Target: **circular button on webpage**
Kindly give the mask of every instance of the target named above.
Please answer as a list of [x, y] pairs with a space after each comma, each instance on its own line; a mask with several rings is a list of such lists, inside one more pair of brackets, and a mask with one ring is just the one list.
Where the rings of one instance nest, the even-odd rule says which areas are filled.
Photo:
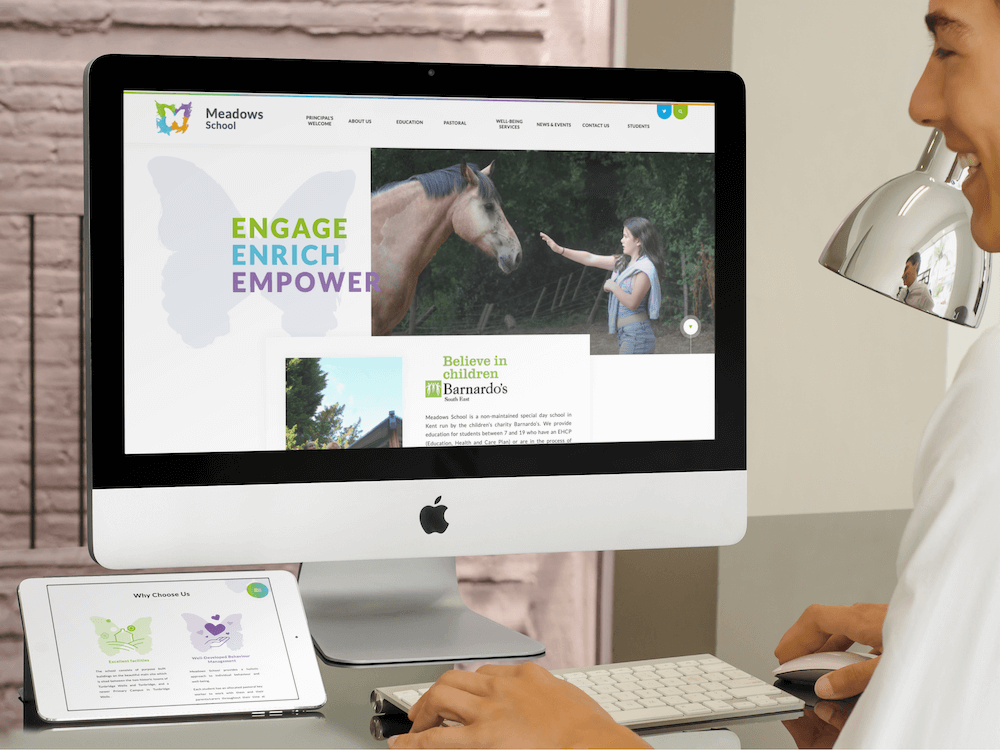
[[260, 598], [267, 596], [268, 592], [267, 586], [259, 582], [250, 583], [247, 588], [248, 593], [253, 597]]
[[691, 315], [684, 318], [681, 322], [681, 333], [690, 339], [697, 337], [701, 331], [701, 325], [700, 320], [695, 316]]

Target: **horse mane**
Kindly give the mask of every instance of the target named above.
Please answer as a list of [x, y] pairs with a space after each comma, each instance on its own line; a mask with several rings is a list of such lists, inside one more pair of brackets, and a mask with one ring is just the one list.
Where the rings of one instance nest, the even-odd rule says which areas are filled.
[[[460, 165], [454, 165], [449, 167], [422, 174], [412, 176], [406, 180], [389, 183], [372, 192], [372, 196], [379, 195], [405, 183], [416, 181], [420, 183], [424, 190], [426, 196], [430, 198], [440, 198], [462, 190], [466, 183], [461, 173]], [[482, 199], [500, 203], [501, 199], [492, 180], [480, 171], [476, 164], [467, 163], [479, 180], [479, 194]]]

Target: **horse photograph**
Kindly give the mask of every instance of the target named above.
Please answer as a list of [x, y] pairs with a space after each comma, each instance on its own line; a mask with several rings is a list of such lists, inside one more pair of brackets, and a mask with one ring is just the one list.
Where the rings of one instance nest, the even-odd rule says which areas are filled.
[[[623, 242], [638, 217], [654, 234], [644, 234], [659, 292], [644, 299], [658, 308], [648, 310], [657, 353], [714, 353], [714, 291], [715, 203], [714, 154], [682, 153], [372, 149], [371, 270], [379, 275], [379, 291], [372, 293], [372, 335], [440, 335], [589, 334], [592, 354], [619, 354], [619, 346], [609, 328], [609, 258], [629, 253]], [[700, 321], [700, 334], [694, 338], [684, 335], [680, 322], [692, 316]]]

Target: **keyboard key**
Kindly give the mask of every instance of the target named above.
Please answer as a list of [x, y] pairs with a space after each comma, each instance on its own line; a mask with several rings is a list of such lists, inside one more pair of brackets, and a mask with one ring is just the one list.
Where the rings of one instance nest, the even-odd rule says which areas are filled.
[[752, 696], [781, 694], [783, 692], [778, 688], [764, 684], [756, 686], [739, 688], [734, 688], [727, 690], [736, 698], [752, 698]]
[[683, 696], [664, 696], [660, 699], [665, 703], [672, 706], [676, 706], [690, 702]]
[[622, 711], [619, 707], [613, 703], [609, 703], [611, 704], [606, 704], [602, 706], [607, 712], [612, 713]]
[[619, 667], [617, 668], [613, 668], [609, 671], [612, 675], [619, 674], [628, 674], [632, 673], [632, 669], [628, 667]]
[[736, 701], [732, 702], [733, 708], [741, 710], [746, 709], [751, 709], [756, 707], [756, 704], [749, 701], [741, 700], [743, 701]]
[[651, 689], [643, 689], [636, 692], [640, 699], [660, 698], [660, 695], [655, 690]]
[[592, 687], [594, 683], [584, 678], [568, 678], [566, 681], [570, 684], [583, 688], [584, 687]]
[[633, 672], [637, 673], [649, 671], [655, 671], [655, 666], [651, 664], [647, 664], [645, 665], [638, 665], [633, 668]]
[[749, 700], [754, 703], [758, 706], [761, 707], [778, 705], [776, 701], [769, 698], [766, 696], [757, 695], [753, 696], [749, 696]]
[[588, 670], [586, 673], [592, 680], [594, 676], [606, 676], [610, 675], [610, 671], [605, 669], [597, 669], [593, 670]]
[[685, 695], [681, 691], [676, 688], [656, 688], [656, 692], [662, 695]]
[[664, 686], [659, 680], [640, 680], [637, 684], [640, 688], [647, 689], [653, 689]]
[[586, 674], [582, 672], [574, 672], [570, 673], [563, 673], [563, 678], [567, 680], [578, 679], [586, 678]]
[[591, 687], [582, 687], [581, 689], [587, 696], [594, 697], [598, 695]]
[[639, 703], [644, 707], [649, 708], [666, 705], [664, 702], [656, 698], [640, 698]]
[[687, 684], [698, 684], [710, 681], [704, 676], [695, 674], [696, 675], [689, 675], [681, 679]]
[[718, 700], [705, 701], [704, 705], [715, 712], [730, 711], [731, 707], [729, 703]]
[[723, 662], [702, 664], [700, 665], [703, 672], [710, 674], [720, 672], [733, 671], [731, 666]]
[[700, 685], [705, 692], [725, 690], [725, 686], [717, 682], [713, 682], [709, 681], [709, 682], [700, 683]]
[[634, 700], [623, 700], [615, 703], [621, 710], [629, 710], [640, 709], [642, 708], [641, 704]]
[[678, 662], [677, 661], [678, 666], [683, 667], [697, 667], [700, 663], [696, 660], [687, 660]]
[[635, 711], [624, 711], [620, 713], [615, 713], [614, 717], [617, 722], [623, 724], [633, 721], [653, 722], [660, 721], [665, 721], [685, 716], [678, 710], [669, 706], [663, 706], [661, 707], [645, 708]]
[[714, 657], [699, 660], [699, 663], [703, 665], [706, 664], [723, 664], [720, 659]]
[[675, 687], [688, 684], [684, 682], [682, 678], [664, 678], [660, 680], [661, 684], [666, 687]]
[[[600, 704], [605, 705], [616, 702], [614, 697], [611, 695], [599, 695], [594, 696], [595, 701]], [[754, 704], [750, 704], [751, 706]]]
[[680, 666], [678, 670], [682, 675], [701, 675], [702, 673], [701, 669], [696, 666], [689, 666]]
[[722, 682], [726, 689], [733, 688], [747, 687], [755, 685], [764, 684], [762, 680], [750, 677], [752, 678], [737, 679], [733, 679]]
[[794, 696], [788, 695], [783, 695], [781, 696], [775, 696], [776, 702], [780, 704], [791, 704], [796, 703], [800, 700]]
[[729, 692], [721, 690], [715, 691], [707, 691], [705, 694], [710, 698], [714, 700], [730, 700], [733, 696]]
[[688, 694], [699, 693], [703, 691], [699, 685], [682, 685], [677, 688], [683, 692], [681, 693]]
[[731, 679], [740, 679], [751, 678], [751, 675], [743, 671], [739, 670], [732, 670], [724, 672], [725, 676]]
[[622, 691], [613, 694], [617, 701], [634, 701], [638, 700], [639, 696], [635, 693], [630, 691]]
[[689, 702], [694, 703], [706, 703], [712, 699], [702, 693], [697, 693], [695, 694], [689, 694], [685, 696]]
[[712, 710], [702, 704], [696, 703], [685, 703], [677, 706], [676, 708], [684, 714], [689, 716], [696, 715], [711, 714]]
[[597, 694], [613, 694], [619, 692], [617, 684], [611, 685], [598, 685], [593, 688]]
[[663, 668], [656, 671], [657, 677], [662, 678], [681, 677], [681, 673], [675, 669], [671, 668]]
[[609, 675], [595, 675], [590, 677], [590, 681], [595, 685], [617, 684], [617, 680], [613, 677]]
[[675, 662], [665, 662], [661, 663], [657, 663], [653, 666], [658, 670], [663, 669], [672, 669], [677, 666]]

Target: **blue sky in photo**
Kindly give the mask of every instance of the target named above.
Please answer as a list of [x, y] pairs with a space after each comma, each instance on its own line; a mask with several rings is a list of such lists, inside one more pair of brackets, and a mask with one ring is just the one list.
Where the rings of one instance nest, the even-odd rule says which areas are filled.
[[360, 435], [364, 434], [388, 417], [389, 410], [394, 410], [402, 419], [402, 359], [398, 357], [341, 357], [337, 358], [323, 358], [319, 360], [320, 367], [327, 375], [327, 386], [323, 394], [322, 409], [334, 403], [345, 404], [343, 425], [348, 426], [361, 417]]

